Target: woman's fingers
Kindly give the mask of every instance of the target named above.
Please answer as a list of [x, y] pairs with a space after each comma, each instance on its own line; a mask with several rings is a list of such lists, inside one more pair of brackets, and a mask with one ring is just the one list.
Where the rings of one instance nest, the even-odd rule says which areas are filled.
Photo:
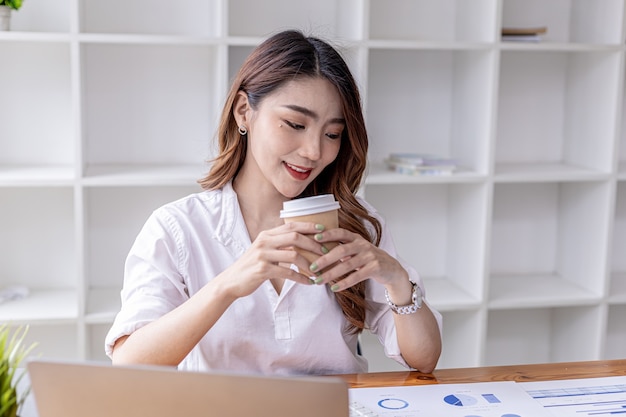
[[[262, 232], [257, 236], [241, 265], [249, 272], [243, 276], [253, 276], [259, 281], [275, 278], [283, 278], [306, 284], [312, 282], [310, 277], [315, 275], [309, 270], [310, 262], [305, 256], [316, 258], [324, 254], [321, 244], [317, 242], [310, 236], [303, 234], [319, 232], [319, 227], [312, 223], [295, 222]], [[296, 266], [295, 270], [291, 268], [292, 264]]]
[[383, 284], [404, 270], [399, 263], [386, 252], [377, 247], [359, 235], [342, 229], [332, 229], [321, 233], [316, 236], [316, 240], [321, 244], [332, 240], [343, 242], [327, 254], [316, 260], [309, 268], [316, 273], [315, 283], [319, 285], [323, 284], [332, 283], [331, 290], [340, 291], [372, 277]]

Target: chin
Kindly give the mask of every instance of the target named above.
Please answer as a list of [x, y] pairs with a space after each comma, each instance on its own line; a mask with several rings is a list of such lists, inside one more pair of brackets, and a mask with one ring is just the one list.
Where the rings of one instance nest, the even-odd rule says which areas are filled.
[[286, 198], [291, 199], [295, 198], [302, 194], [305, 190], [309, 184], [304, 185], [306, 186], [296, 187], [277, 187], [277, 191]]

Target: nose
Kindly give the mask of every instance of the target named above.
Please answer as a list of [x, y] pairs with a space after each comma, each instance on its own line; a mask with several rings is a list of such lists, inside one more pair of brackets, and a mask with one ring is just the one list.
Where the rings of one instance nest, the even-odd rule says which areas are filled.
[[321, 158], [322, 146], [322, 142], [318, 135], [310, 134], [304, 138], [299, 150], [301, 156], [310, 160], [315, 161], [319, 160]]

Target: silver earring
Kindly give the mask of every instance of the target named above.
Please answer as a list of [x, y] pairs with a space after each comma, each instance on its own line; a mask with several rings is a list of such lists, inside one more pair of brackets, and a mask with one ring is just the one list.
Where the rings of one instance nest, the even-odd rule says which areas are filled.
[[238, 129], [238, 131], [241, 136], [245, 136], [247, 134], [247, 130], [244, 126], [240, 126]]

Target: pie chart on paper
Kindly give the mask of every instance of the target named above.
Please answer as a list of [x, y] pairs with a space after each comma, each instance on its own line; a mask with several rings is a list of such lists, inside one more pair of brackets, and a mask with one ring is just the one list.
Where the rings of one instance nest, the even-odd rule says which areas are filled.
[[444, 401], [448, 404], [461, 407], [464, 406], [471, 406], [477, 404], [477, 400], [473, 397], [468, 395], [460, 394], [451, 394], [444, 397]]

